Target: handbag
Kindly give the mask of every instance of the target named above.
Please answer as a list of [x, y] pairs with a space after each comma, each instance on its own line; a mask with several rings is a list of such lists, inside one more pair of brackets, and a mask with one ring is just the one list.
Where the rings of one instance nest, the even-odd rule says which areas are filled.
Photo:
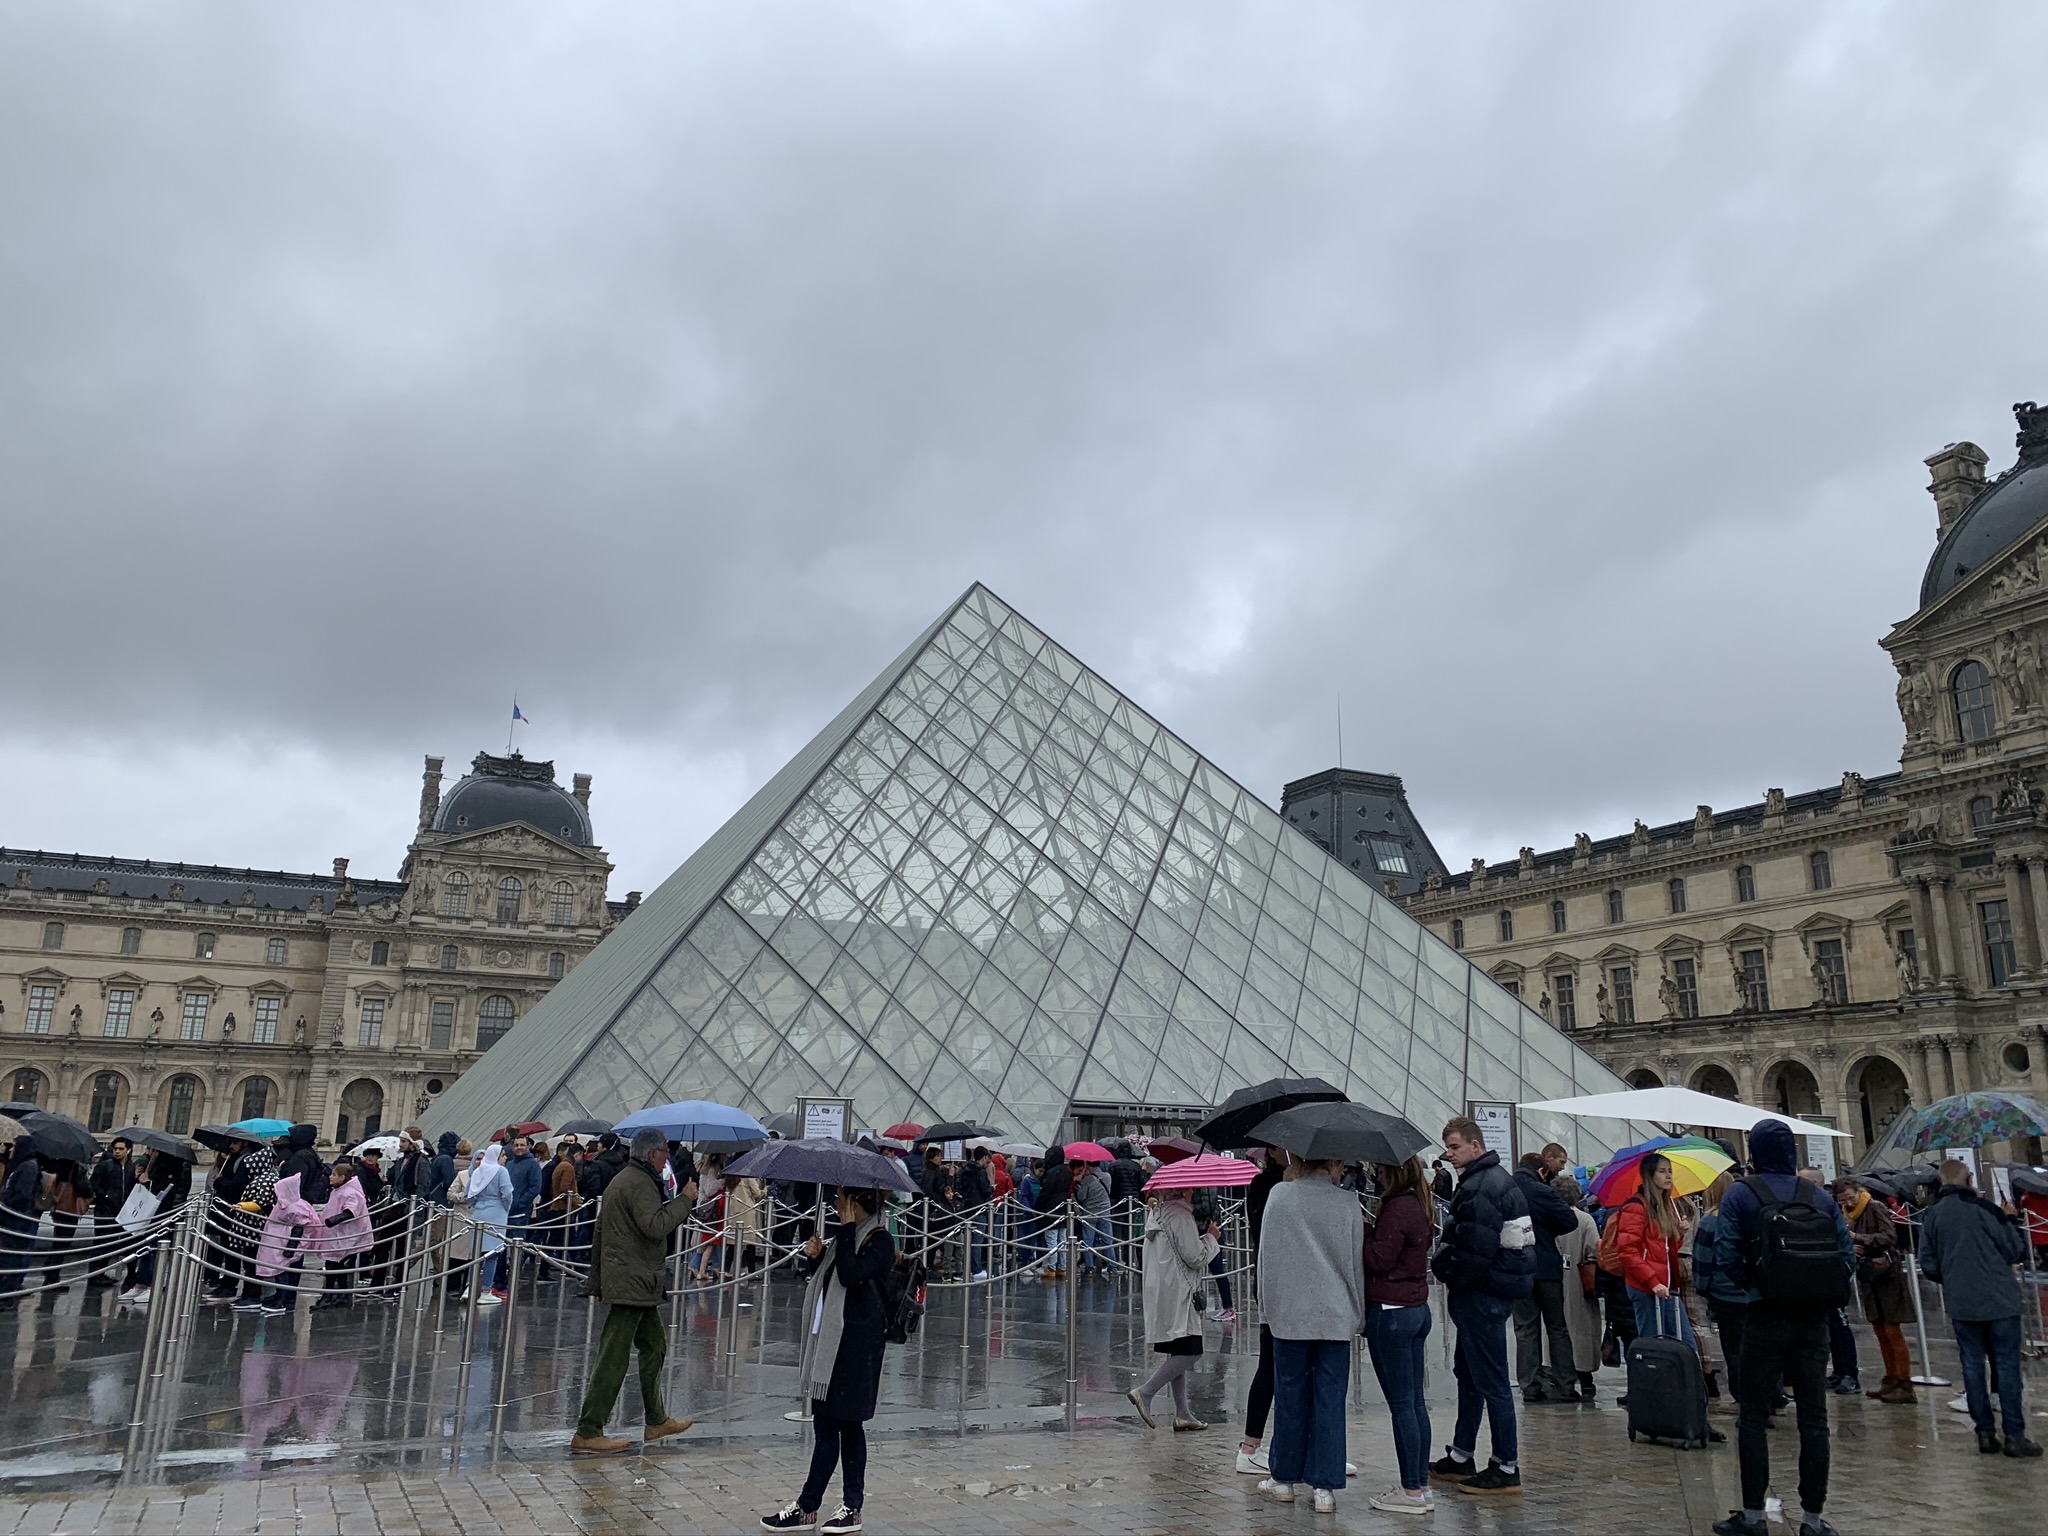
[[121, 1227], [130, 1232], [139, 1232], [146, 1228], [157, 1212], [161, 1199], [157, 1192], [144, 1185], [138, 1184], [131, 1190], [116, 1219]]
[[1577, 1266], [1583, 1295], [1587, 1300], [1597, 1299], [1599, 1266], [1596, 1261], [1582, 1261]]

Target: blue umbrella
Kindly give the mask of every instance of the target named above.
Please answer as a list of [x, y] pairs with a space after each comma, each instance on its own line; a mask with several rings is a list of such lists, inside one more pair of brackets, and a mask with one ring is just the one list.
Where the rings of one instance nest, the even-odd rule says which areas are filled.
[[770, 1141], [728, 1163], [724, 1172], [731, 1177], [871, 1188], [889, 1188], [915, 1194], [919, 1188], [901, 1162], [851, 1143], [823, 1139]]
[[768, 1133], [762, 1124], [743, 1110], [706, 1101], [682, 1101], [648, 1108], [621, 1119], [612, 1129], [624, 1140], [629, 1141], [635, 1131], [650, 1127], [659, 1129], [672, 1141], [688, 1143], [765, 1141]]
[[253, 1141], [264, 1141], [287, 1135], [292, 1128], [293, 1122], [281, 1119], [257, 1117], [240, 1121], [226, 1127], [227, 1131]]

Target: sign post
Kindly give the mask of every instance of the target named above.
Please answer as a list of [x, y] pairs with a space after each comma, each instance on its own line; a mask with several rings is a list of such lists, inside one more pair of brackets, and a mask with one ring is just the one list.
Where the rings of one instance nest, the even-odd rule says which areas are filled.
[[1478, 1124], [1485, 1146], [1498, 1155], [1502, 1167], [1509, 1170], [1514, 1169], [1517, 1126], [1515, 1106], [1510, 1102], [1467, 1100], [1466, 1115]]
[[[1838, 1170], [1833, 1138], [1825, 1136], [1805, 1136], [1807, 1163], [1821, 1171], [1824, 1184], [1832, 1185], [1837, 1177]], [[1812, 1114], [1799, 1116], [1811, 1123], [1833, 1129], [1836, 1121], [1830, 1116]]]
[[845, 1097], [799, 1097], [796, 1102], [796, 1111], [802, 1140], [853, 1140], [853, 1100]]

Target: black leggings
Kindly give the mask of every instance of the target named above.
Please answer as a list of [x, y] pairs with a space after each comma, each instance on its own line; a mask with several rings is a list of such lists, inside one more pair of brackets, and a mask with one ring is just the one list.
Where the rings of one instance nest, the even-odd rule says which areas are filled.
[[1259, 1332], [1259, 1361], [1247, 1395], [1245, 1439], [1263, 1440], [1274, 1393], [1273, 1337], [1268, 1326], [1261, 1325]]
[[836, 1467], [842, 1471], [843, 1501], [847, 1508], [857, 1511], [863, 1507], [867, 1448], [863, 1423], [857, 1420], [833, 1418], [819, 1411], [822, 1405], [814, 1400], [812, 1405], [815, 1442], [809, 1474], [797, 1501], [802, 1509], [813, 1514], [821, 1509], [826, 1488]]

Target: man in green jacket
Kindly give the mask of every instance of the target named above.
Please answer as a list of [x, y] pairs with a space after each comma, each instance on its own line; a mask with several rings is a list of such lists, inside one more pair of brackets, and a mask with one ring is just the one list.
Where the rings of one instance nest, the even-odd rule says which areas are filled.
[[690, 1217], [699, 1189], [693, 1179], [672, 1202], [666, 1199], [663, 1172], [670, 1154], [662, 1131], [646, 1127], [633, 1135], [629, 1160], [604, 1190], [592, 1256], [591, 1289], [609, 1308], [595, 1363], [570, 1448], [576, 1454], [618, 1454], [630, 1448], [630, 1440], [605, 1435], [605, 1424], [617, 1400], [631, 1355], [637, 1350], [646, 1423], [643, 1445], [685, 1432], [692, 1422], [669, 1417], [660, 1389], [667, 1344], [661, 1309], [667, 1238]]

